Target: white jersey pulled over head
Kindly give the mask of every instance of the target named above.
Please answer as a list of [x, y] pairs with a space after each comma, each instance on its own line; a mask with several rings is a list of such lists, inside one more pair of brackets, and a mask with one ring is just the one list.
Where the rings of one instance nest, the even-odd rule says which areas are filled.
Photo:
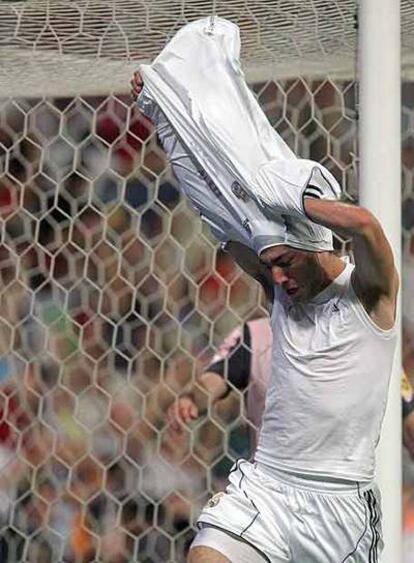
[[386, 405], [389, 382], [396, 341], [396, 329], [382, 330], [373, 323], [353, 290], [351, 280], [353, 265], [347, 264], [344, 270], [332, 283], [309, 302], [293, 302], [284, 291], [276, 287], [271, 321], [274, 335], [272, 371], [259, 443], [255, 458], [258, 463], [276, 470], [368, 482], [374, 478], [375, 453]]
[[[161, 141], [186, 196], [216, 237], [222, 242], [233, 241], [241, 242], [258, 253], [273, 245], [288, 244], [304, 250], [332, 250], [332, 234], [330, 230], [309, 220], [303, 209], [303, 197], [305, 192], [313, 197], [335, 199], [341, 194], [338, 182], [324, 166], [311, 160], [297, 158], [282, 138], [273, 128], [246, 83], [240, 64], [240, 30], [233, 22], [214, 16], [193, 22], [180, 29], [150, 66], [141, 64], [140, 69], [145, 85], [145, 98], [139, 100], [140, 109], [154, 122]], [[167, 121], [186, 155], [191, 157], [192, 162], [189, 167], [181, 161], [175, 149], [170, 147], [163, 120]], [[188, 172], [196, 169], [197, 182], [189, 181]], [[296, 218], [292, 221], [285, 218], [286, 210]], [[156, 104], [158, 111], [152, 111], [151, 104]]]

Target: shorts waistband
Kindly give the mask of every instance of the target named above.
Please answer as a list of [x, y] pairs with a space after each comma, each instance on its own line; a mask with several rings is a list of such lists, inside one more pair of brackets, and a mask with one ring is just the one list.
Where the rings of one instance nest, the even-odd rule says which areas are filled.
[[376, 486], [374, 481], [367, 481], [361, 482], [323, 476], [309, 475], [301, 473], [293, 473], [282, 471], [278, 469], [270, 468], [256, 461], [255, 468], [267, 477], [285, 485], [291, 486], [295, 488], [319, 493], [332, 494], [357, 494], [371, 489]]

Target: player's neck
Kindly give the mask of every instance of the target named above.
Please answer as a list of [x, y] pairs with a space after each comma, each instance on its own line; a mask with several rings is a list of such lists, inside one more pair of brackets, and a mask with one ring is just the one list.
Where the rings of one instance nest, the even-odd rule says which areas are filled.
[[323, 253], [318, 253], [318, 259], [319, 265], [321, 269], [321, 274], [318, 286], [319, 286], [315, 292], [317, 294], [324, 290], [327, 287], [343, 272], [346, 267], [346, 263], [337, 256], [331, 253], [321, 252]]
[[322, 253], [320, 257], [322, 261], [322, 265], [325, 271], [327, 276], [333, 281], [343, 272], [346, 267], [346, 262], [338, 256], [332, 253]]

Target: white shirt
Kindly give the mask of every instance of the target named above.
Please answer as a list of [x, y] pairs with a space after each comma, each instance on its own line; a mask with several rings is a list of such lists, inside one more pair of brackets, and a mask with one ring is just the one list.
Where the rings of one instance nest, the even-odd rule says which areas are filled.
[[255, 459], [271, 469], [367, 482], [374, 477], [375, 451], [385, 410], [392, 363], [396, 342], [396, 329], [382, 330], [374, 324], [353, 291], [351, 281], [352, 265], [348, 264], [338, 278], [308, 303], [293, 303], [282, 289], [276, 288], [272, 317], [273, 334], [277, 334], [273, 347], [272, 372], [261, 433]]
[[[181, 177], [180, 183], [193, 205], [222, 241], [238, 240], [258, 252], [273, 244], [286, 244], [308, 250], [332, 250], [332, 234], [328, 229], [307, 219], [302, 210], [299, 217], [287, 222], [285, 216], [286, 204], [282, 210], [272, 203], [281, 198], [285, 203], [290, 199], [303, 201], [303, 194], [309, 183], [333, 199], [341, 192], [337, 181], [323, 166], [310, 160], [297, 158], [284, 141], [272, 127], [246, 83], [240, 65], [240, 40], [238, 27], [223, 18], [205, 18], [184, 26], [166, 46], [151, 66], [141, 64], [140, 71], [144, 78], [147, 101], [152, 100], [160, 109], [181, 145], [192, 159], [202, 179], [201, 188]], [[175, 164], [162, 139], [167, 135], [156, 117], [157, 131], [170, 160]], [[139, 106], [151, 119], [155, 117], [142, 99]]]

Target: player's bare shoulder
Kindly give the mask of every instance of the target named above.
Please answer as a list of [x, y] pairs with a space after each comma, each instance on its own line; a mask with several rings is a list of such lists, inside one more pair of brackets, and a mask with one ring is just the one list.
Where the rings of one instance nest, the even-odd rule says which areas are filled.
[[319, 200], [307, 198], [304, 205], [308, 216], [314, 221], [328, 227], [340, 235], [351, 239], [355, 265], [352, 277], [352, 286], [357, 296], [374, 323], [381, 329], [388, 330], [395, 324], [396, 304], [399, 286], [399, 278], [395, 266], [392, 248], [378, 219], [369, 210], [359, 206], [339, 201]]
[[395, 322], [399, 284], [399, 277], [395, 266], [393, 254], [390, 244], [378, 220], [371, 214], [367, 214], [366, 225], [359, 234], [353, 237], [353, 247], [355, 259], [355, 269], [352, 276], [352, 285], [355, 292], [373, 322], [381, 329], [388, 330], [394, 326]]
[[397, 303], [397, 299], [399, 287], [399, 277], [396, 270], [391, 274], [390, 285], [390, 291], [384, 291], [382, 286], [373, 278], [372, 284], [362, 283], [361, 279], [358, 275], [358, 270], [355, 269], [352, 276], [351, 281], [354, 291], [362, 305], [375, 325], [384, 330], [389, 330], [394, 326], [396, 317]]

